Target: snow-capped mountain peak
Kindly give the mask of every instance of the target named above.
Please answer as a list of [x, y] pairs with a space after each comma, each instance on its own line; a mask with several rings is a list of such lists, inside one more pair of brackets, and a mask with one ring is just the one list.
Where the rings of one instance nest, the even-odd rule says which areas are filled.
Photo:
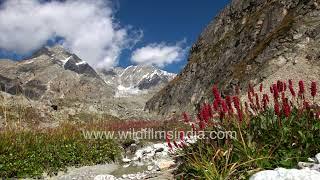
[[108, 70], [104, 70], [100, 71], [100, 76], [104, 79], [106, 83], [115, 86], [118, 91], [118, 97], [127, 96], [144, 93], [148, 91], [156, 91], [158, 90], [174, 78], [177, 74], [167, 72], [157, 68], [157, 67], [146, 65], [142, 65], [132, 66], [134, 65], [123, 68], [119, 68], [119, 67]]

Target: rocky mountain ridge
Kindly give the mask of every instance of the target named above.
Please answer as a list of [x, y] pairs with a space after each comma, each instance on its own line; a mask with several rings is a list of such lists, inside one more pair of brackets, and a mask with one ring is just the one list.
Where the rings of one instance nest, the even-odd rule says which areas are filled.
[[307, 81], [320, 79], [320, 49], [318, 48], [320, 44], [320, 8], [319, 1], [315, 0], [232, 0], [207, 27], [200, 36], [198, 40], [191, 48], [188, 63], [181, 73], [163, 89], [146, 103], [147, 110], [161, 114], [168, 114], [174, 111], [195, 110], [201, 102], [208, 100], [211, 94], [211, 85], [217, 84], [224, 94], [231, 94], [235, 86], [239, 85], [241, 89], [245, 89], [250, 81], [255, 85], [263, 83], [267, 86], [279, 79], [293, 79], [298, 80], [302, 79]]
[[[73, 118], [77, 119], [79, 115], [86, 117], [88, 116], [84, 114], [91, 114], [102, 115], [107, 114], [122, 118], [138, 118], [144, 116], [148, 116], [143, 111], [146, 100], [173, 78], [174, 74], [169, 73], [150, 66], [131, 66], [125, 69], [121, 68], [116, 68], [109, 70], [95, 70], [86, 62], [80, 59], [77, 55], [70, 53], [61, 46], [55, 46], [53, 47], [45, 47], [36, 52], [29, 58], [22, 61], [0, 60], [0, 93], [16, 104], [33, 107], [43, 114], [52, 114], [58, 119], [68, 119]], [[132, 92], [132, 90], [138, 90], [133, 93], [125, 93]], [[46, 118], [46, 115], [42, 115]]]

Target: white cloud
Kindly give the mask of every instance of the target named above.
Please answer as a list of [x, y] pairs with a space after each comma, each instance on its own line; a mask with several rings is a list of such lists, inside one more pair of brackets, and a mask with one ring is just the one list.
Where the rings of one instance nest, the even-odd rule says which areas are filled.
[[120, 27], [118, 23], [114, 21], [113, 13], [110, 2], [99, 0], [92, 1], [88, 0], [74, 0], [63, 2], [54, 1], [45, 3], [41, 3], [37, 0], [7, 0], [0, 8], [0, 48], [10, 51], [14, 51], [18, 53], [26, 53], [40, 48], [45, 45], [48, 39], [57, 36], [65, 38], [62, 45], [85, 60], [91, 65], [97, 68], [106, 68], [114, 66], [118, 63], [118, 58], [122, 50], [135, 43], [142, 37], [142, 33], [138, 31], [133, 32], [128, 28]]
[[187, 50], [187, 48], [183, 47], [185, 43], [185, 40], [181, 42], [179, 42], [175, 45], [169, 45], [164, 43], [156, 44], [150, 44], [144, 47], [140, 48], [136, 50], [132, 53], [131, 61], [137, 64], [140, 64], [155, 65], [159, 67], [164, 67], [164, 66], [181, 60], [185, 57]]

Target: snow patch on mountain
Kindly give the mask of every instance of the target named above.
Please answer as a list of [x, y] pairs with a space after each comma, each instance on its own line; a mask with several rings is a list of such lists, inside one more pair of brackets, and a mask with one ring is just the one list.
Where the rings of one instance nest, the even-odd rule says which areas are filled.
[[131, 96], [144, 94], [149, 93], [146, 90], [144, 91], [134, 87], [130, 86], [131, 87], [126, 87], [122, 85], [119, 85], [117, 88], [117, 90], [115, 94], [115, 97], [119, 98], [120, 97], [129, 97]]
[[63, 63], [63, 67], [72, 57], [73, 56], [68, 56], [70, 57], [63, 59], [65, 60], [59, 60]]
[[87, 64], [87, 62], [85, 61], [81, 61], [76, 63], [77, 66]]

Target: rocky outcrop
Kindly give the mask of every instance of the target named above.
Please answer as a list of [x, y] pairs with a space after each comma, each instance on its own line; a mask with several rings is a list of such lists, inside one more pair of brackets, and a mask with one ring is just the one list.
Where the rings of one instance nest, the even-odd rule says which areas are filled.
[[200, 36], [198, 40], [191, 48], [188, 63], [181, 73], [155, 96], [147, 102], [146, 107], [147, 110], [163, 114], [167, 114], [173, 111], [194, 110], [200, 102], [210, 98], [211, 86], [215, 83], [223, 90], [224, 94], [232, 93], [233, 88], [238, 85], [242, 89], [247, 87], [249, 81], [255, 84], [262, 83], [269, 84], [277, 79], [293, 79], [316, 80], [320, 79], [320, 48], [320, 38], [319, 34], [320, 24], [320, 5], [318, 0], [233, 0], [209, 25]]
[[316, 180], [320, 179], [320, 154], [316, 154], [315, 158], [309, 158], [307, 159], [311, 162], [299, 162], [298, 165], [299, 169], [290, 169], [278, 168], [274, 170], [267, 170], [261, 171], [255, 174], [251, 177], [250, 176], [250, 180], [266, 180], [264, 179], [273, 180], [283, 180], [281, 179], [292, 180], [301, 179]]

